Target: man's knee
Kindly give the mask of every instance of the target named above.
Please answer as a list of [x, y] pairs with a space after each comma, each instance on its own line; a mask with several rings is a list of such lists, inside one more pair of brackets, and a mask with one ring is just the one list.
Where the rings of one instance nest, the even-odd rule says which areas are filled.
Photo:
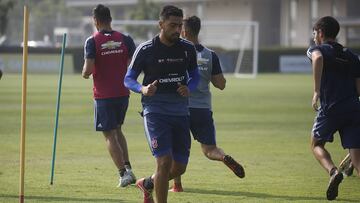
[[312, 135], [311, 136], [311, 142], [310, 146], [313, 151], [316, 147], [319, 147], [324, 148], [325, 144], [325, 142], [317, 139]]
[[157, 171], [170, 171], [171, 166], [172, 162], [172, 160], [170, 156], [168, 155], [167, 155], [160, 157], [156, 158], [157, 160]]

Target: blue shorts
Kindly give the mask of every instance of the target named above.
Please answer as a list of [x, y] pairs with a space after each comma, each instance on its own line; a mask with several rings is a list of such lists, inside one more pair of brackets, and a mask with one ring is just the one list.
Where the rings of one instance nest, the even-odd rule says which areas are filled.
[[117, 128], [123, 124], [128, 106], [129, 100], [129, 96], [124, 96], [126, 97], [111, 98], [103, 99], [95, 99], [94, 104], [94, 122], [96, 131], [109, 131]]
[[208, 145], [216, 145], [216, 136], [214, 123], [212, 115], [212, 111], [210, 109], [202, 108], [189, 108], [190, 112], [190, 129], [194, 139], [203, 144]]
[[157, 157], [170, 154], [175, 161], [185, 164], [187, 164], [190, 153], [191, 141], [189, 129], [189, 125], [188, 116], [176, 116], [154, 113], [149, 113], [144, 116], [144, 123], [145, 133], [148, 143], [153, 155]]
[[354, 112], [345, 114], [341, 114], [333, 116], [328, 116], [324, 115], [323, 111], [319, 111], [315, 119], [312, 131], [312, 135], [320, 142], [333, 142], [333, 135], [338, 131], [340, 135], [341, 141], [343, 148], [349, 149], [360, 148], [360, 112]]

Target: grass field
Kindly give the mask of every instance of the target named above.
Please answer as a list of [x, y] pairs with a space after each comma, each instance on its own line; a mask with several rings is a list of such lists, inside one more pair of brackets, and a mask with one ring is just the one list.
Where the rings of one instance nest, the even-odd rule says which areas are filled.
[[[311, 108], [312, 80], [310, 75], [265, 74], [259, 75], [257, 79], [238, 79], [228, 76], [227, 88], [223, 91], [213, 90], [213, 106], [217, 130], [218, 145], [245, 165], [246, 179], [237, 179], [222, 163], [209, 161], [201, 154], [199, 144], [193, 140], [190, 160], [187, 172], [183, 177], [184, 193], [169, 193], [169, 202], [181, 203], [284, 202], [326, 202], [325, 193], [329, 177], [313, 157], [309, 147], [309, 136], [314, 114]], [[53, 133], [57, 91], [58, 75], [29, 75], [28, 79], [25, 187], [25, 202], [141, 202], [142, 198], [141, 193], [133, 186], [123, 189], [116, 188], [117, 182], [117, 172], [105, 147], [105, 143], [101, 134], [94, 131], [93, 122], [92, 81], [84, 80], [78, 75], [64, 75], [59, 124], [54, 186], [49, 186], [52, 152]], [[21, 96], [21, 75], [4, 75], [0, 82], [0, 202], [17, 202], [19, 186], [19, 151]], [[149, 176], [154, 170], [155, 164], [144, 137], [142, 122], [137, 112], [140, 108], [139, 95], [132, 94], [124, 128], [128, 142], [130, 155], [134, 171], [137, 177]], [[345, 179], [341, 185], [337, 202], [360, 202], [360, 179], [354, 176]], [[333, 154], [334, 161], [338, 163], [347, 152], [340, 147], [339, 138], [336, 136], [335, 142], [327, 146]]]

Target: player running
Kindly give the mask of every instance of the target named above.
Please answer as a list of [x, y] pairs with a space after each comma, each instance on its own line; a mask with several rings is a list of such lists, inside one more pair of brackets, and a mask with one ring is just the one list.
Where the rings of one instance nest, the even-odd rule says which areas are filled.
[[[335, 132], [339, 132], [343, 148], [349, 149], [351, 160], [353, 165], [357, 170], [360, 175], [360, 103], [359, 99], [360, 91], [360, 62], [357, 56], [348, 49], [336, 42], [336, 37], [340, 29], [338, 21], [332, 17], [326, 16], [318, 20], [315, 24], [313, 28], [314, 41], [317, 46], [309, 48], [307, 54], [312, 62], [313, 75], [314, 79], [314, 90], [312, 102], [312, 106], [317, 113], [312, 131], [311, 142], [311, 146], [314, 156], [330, 175], [330, 179], [326, 194], [328, 200], [334, 200], [338, 195], [338, 188], [343, 179], [343, 175], [334, 164], [329, 153], [325, 148], [325, 142], [333, 142], [333, 136]], [[320, 99], [320, 106], [317, 105]]]
[[135, 45], [131, 37], [111, 29], [111, 16], [109, 8], [99, 4], [93, 10], [93, 17], [94, 23], [98, 31], [86, 40], [84, 49], [85, 60], [83, 68], [82, 75], [86, 80], [93, 74], [93, 86], [95, 113], [95, 125], [96, 131], [102, 131], [110, 154], [116, 167], [118, 168], [120, 177], [118, 186], [125, 187], [130, 184], [135, 183], [136, 179], [131, 169], [128, 152], [127, 143], [121, 128], [127, 111], [129, 98], [129, 90], [123, 85], [124, 77], [127, 70], [127, 66], [135, 49]]
[[[144, 197], [144, 203], [153, 202], [152, 193], [154, 187], [157, 203], [163, 203], [167, 202], [169, 180], [184, 173], [187, 165], [190, 151], [191, 140], [189, 129], [189, 119], [188, 101], [189, 91], [196, 88], [199, 80], [199, 76], [196, 59], [196, 52], [193, 44], [185, 40], [179, 38], [182, 27], [183, 14], [182, 10], [174, 6], [164, 6], [161, 12], [159, 24], [160, 30], [160, 34], [151, 40], [141, 44], [136, 50], [128, 71], [125, 78], [125, 85], [133, 91], [142, 94], [142, 100], [145, 132], [148, 143], [153, 155], [156, 159], [156, 170], [154, 174], [147, 178], [143, 178], [137, 181], [137, 186], [143, 191]], [[142, 85], [137, 82], [137, 78], [142, 71], [144, 74]]]
[[[211, 102], [211, 94], [209, 84], [211, 82], [213, 86], [221, 90], [225, 89], [226, 80], [223, 75], [219, 59], [215, 52], [200, 44], [198, 37], [201, 27], [201, 22], [197, 15], [184, 19], [183, 24], [182, 37], [194, 43], [197, 51], [197, 60], [200, 76], [200, 80], [199, 84], [195, 90], [191, 92], [189, 99], [190, 125], [191, 132], [195, 140], [197, 140], [201, 145], [202, 152], [209, 160], [221, 161], [234, 172], [235, 175], [241, 178], [245, 178], [245, 173], [244, 168], [229, 155], [226, 155], [223, 150], [216, 145], [216, 136], [214, 123], [212, 115]], [[182, 192], [183, 190], [181, 182], [181, 176], [174, 178], [174, 184], [170, 191], [175, 192]]]

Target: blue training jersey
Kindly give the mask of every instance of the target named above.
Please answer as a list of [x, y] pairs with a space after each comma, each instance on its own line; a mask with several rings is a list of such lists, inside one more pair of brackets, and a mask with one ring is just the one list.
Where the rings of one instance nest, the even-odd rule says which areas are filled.
[[320, 101], [321, 109], [324, 113], [329, 115], [336, 114], [347, 113], [355, 111], [360, 111], [360, 104], [358, 94], [356, 88], [356, 79], [360, 77], [360, 63], [359, 58], [348, 49], [343, 47], [341, 44], [334, 42], [327, 42], [320, 45], [309, 48], [307, 52], [308, 57], [311, 59], [311, 55], [313, 51], [318, 50], [320, 51], [323, 57], [323, 68], [320, 87]]
[[194, 108], [204, 108], [211, 109], [211, 94], [209, 84], [213, 75], [221, 74], [222, 71], [219, 59], [215, 52], [205, 47], [200, 44], [196, 44], [195, 46], [197, 53], [197, 62], [200, 76], [200, 80], [198, 85], [195, 90], [191, 92], [189, 100], [189, 107]]
[[194, 45], [190, 42], [181, 38], [173, 46], [167, 46], [160, 42], [159, 36], [157, 36], [153, 39], [141, 44], [137, 47], [125, 78], [125, 85], [132, 90], [136, 92], [140, 92], [141, 85], [136, 82], [138, 76], [142, 71], [144, 74], [142, 85], [145, 86], [158, 79], [157, 90], [154, 96], [146, 96], [142, 95], [142, 103], [145, 116], [147, 113], [157, 113], [171, 115], [188, 115], [188, 97], [183, 97], [177, 92], [178, 84], [179, 83], [190, 86], [189, 81], [190, 79], [189, 74], [198, 75], [197, 70], [196, 53]]

